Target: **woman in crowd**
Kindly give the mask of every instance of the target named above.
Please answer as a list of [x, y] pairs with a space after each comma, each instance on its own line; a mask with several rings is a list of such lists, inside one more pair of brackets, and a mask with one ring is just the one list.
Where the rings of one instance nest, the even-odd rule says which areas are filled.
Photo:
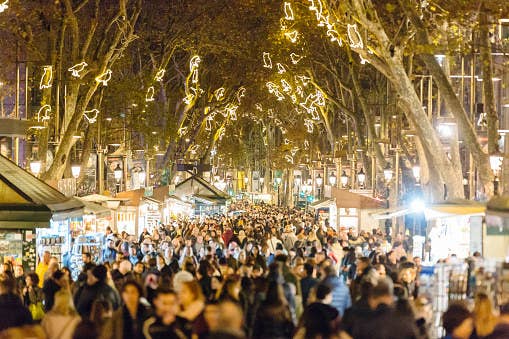
[[75, 330], [81, 319], [74, 307], [72, 296], [68, 290], [60, 290], [55, 295], [55, 300], [52, 308], [44, 317], [41, 324], [46, 334], [48, 339], [71, 339]]
[[115, 339], [121, 339], [125, 338], [136, 339], [143, 339], [143, 324], [149, 315], [149, 311], [144, 305], [140, 303], [140, 299], [142, 296], [142, 289], [140, 285], [134, 281], [130, 280], [123, 284], [121, 290], [121, 297], [124, 305], [113, 313], [112, 320], [105, 324], [103, 331], [102, 338]]
[[39, 278], [36, 273], [29, 273], [25, 279], [26, 286], [23, 290], [23, 294], [22, 295], [25, 306], [27, 306], [31, 312], [34, 320], [41, 320], [43, 315], [42, 304], [44, 300], [44, 295], [41, 288], [38, 286], [39, 282]]
[[473, 317], [474, 319], [474, 331], [477, 338], [482, 338], [486, 337], [492, 333], [494, 329], [497, 324], [497, 317], [494, 313], [493, 305], [489, 297], [484, 293], [479, 293], [475, 296], [474, 303]]
[[200, 285], [196, 280], [183, 282], [182, 286], [179, 292], [179, 300], [181, 304], [181, 311], [179, 316], [187, 320], [188, 327], [185, 332], [188, 333], [192, 333], [193, 337], [198, 338], [205, 338], [208, 332], [208, 327], [204, 317], [205, 303], [205, 298], [202, 292]]
[[220, 291], [218, 299], [220, 301], [228, 300], [237, 303], [239, 302], [239, 297], [241, 286], [241, 281], [239, 277], [235, 275], [231, 275], [226, 278]]
[[253, 332], [252, 337], [254, 339], [270, 338], [279, 339], [291, 338], [294, 330], [294, 326], [289, 306], [283, 292], [283, 286], [274, 281], [269, 284], [265, 299], [261, 304], [256, 313], [254, 324], [252, 327]]
[[473, 321], [472, 316], [465, 304], [458, 302], [454, 303], [451, 303], [446, 311], [442, 317], [442, 325], [446, 332], [444, 339], [469, 339], [472, 334], [473, 330]]

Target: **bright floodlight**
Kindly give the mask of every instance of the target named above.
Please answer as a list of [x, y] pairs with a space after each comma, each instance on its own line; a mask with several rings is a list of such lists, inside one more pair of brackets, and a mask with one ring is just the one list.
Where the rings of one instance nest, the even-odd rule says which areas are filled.
[[280, 177], [276, 177], [275, 180], [276, 185], [279, 186], [281, 184], [282, 180], [282, 178]]
[[41, 165], [42, 167], [41, 161], [31, 161], [30, 164], [30, 169], [32, 173], [36, 176], [38, 176], [40, 174], [41, 170]]
[[72, 176], [76, 179], [78, 179], [80, 175], [81, 169], [81, 165], [79, 164], [73, 164], [71, 167]]
[[444, 138], [449, 138], [452, 136], [453, 132], [453, 128], [452, 124], [446, 123], [441, 123], [438, 128], [440, 135]]
[[425, 204], [423, 200], [418, 198], [415, 199], [410, 202], [410, 207], [413, 212], [422, 212], [425, 208]]
[[495, 154], [490, 156], [490, 166], [493, 172], [497, 174], [500, 169], [502, 164], [503, 158], [502, 156], [498, 154]]

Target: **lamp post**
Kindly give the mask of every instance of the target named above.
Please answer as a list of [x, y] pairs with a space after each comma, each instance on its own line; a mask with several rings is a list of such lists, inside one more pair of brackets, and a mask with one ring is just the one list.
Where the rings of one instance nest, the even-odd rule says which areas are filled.
[[77, 195], [78, 189], [77, 184], [78, 186], [78, 179], [80, 175], [81, 171], [81, 164], [77, 163], [73, 163], [71, 166], [71, 172], [74, 179], [74, 195]]
[[140, 170], [142, 171], [138, 172], [138, 179], [140, 186], [141, 187], [145, 187], [146, 173], [144, 170]]
[[277, 189], [277, 205], [279, 208], [280, 204], [280, 186], [282, 181], [281, 177], [276, 177], [275, 180], [276, 185]]
[[329, 183], [332, 187], [336, 186], [337, 180], [337, 178], [334, 172], [331, 172], [330, 176], [329, 177]]
[[497, 153], [490, 156], [490, 166], [493, 172], [494, 176], [493, 184], [494, 190], [494, 195], [498, 195], [499, 193], [499, 188], [498, 190], [499, 182], [499, 176], [502, 163], [503, 159], [503, 155]]
[[323, 183], [323, 179], [319, 173], [317, 177], [315, 178], [317, 186], [318, 192], [318, 200], [321, 200], [321, 187]]
[[383, 174], [384, 172], [384, 177], [386, 184], [386, 198], [387, 208], [389, 208], [390, 188], [390, 183], [393, 177], [393, 171], [389, 162], [387, 162], [385, 168], [384, 166]]
[[416, 164], [412, 167], [412, 171], [415, 179], [416, 180], [416, 184], [417, 186], [420, 185], [420, 166]]
[[116, 181], [116, 192], [119, 193], [120, 191], [121, 181], [123, 172], [122, 169], [118, 163], [115, 169], [114, 170], [114, 177]]
[[244, 191], [248, 192], [247, 191], [247, 188], [249, 180], [248, 176], [245, 176], [244, 179]]
[[341, 184], [343, 188], [346, 188], [348, 184], [348, 176], [345, 171], [344, 169], [343, 171], [340, 178]]
[[295, 175], [294, 182], [294, 207], [296, 206], [299, 200], [299, 194], [302, 183], [302, 180], [300, 175], [296, 176]]
[[364, 184], [366, 179], [366, 176], [363, 168], [361, 168], [359, 172], [357, 174], [357, 178], [359, 183], [359, 187], [362, 188], [364, 188]]

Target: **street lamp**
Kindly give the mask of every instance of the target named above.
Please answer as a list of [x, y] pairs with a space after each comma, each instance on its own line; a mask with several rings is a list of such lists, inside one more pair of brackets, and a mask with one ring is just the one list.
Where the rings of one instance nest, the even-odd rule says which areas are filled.
[[321, 198], [321, 187], [323, 183], [323, 179], [320, 174], [320, 172], [316, 178], [315, 178], [317, 186], [318, 192], [318, 200], [322, 199]]
[[279, 208], [280, 204], [280, 187], [282, 180], [282, 178], [281, 177], [277, 177], [276, 176], [275, 181], [277, 188], [277, 205]]
[[78, 179], [80, 175], [81, 169], [81, 165], [77, 163], [73, 163], [75, 164], [72, 164], [71, 169], [72, 176], [76, 179]]
[[42, 165], [41, 161], [35, 160], [37, 161], [31, 161], [30, 164], [30, 169], [34, 176], [38, 177], [41, 172]]
[[263, 176], [259, 178], [259, 182], [260, 186], [259, 188], [260, 192], [263, 192], [264, 178]]
[[145, 187], [146, 173], [144, 170], [140, 170], [142, 171], [138, 172], [138, 178], [140, 186], [141, 187]]
[[335, 186], [337, 182], [337, 178], [335, 174], [333, 173], [335, 172], [332, 172], [329, 177], [329, 184], [334, 187]]
[[392, 179], [393, 175], [393, 171], [389, 162], [387, 162], [385, 167], [383, 171], [384, 175], [384, 178], [387, 183], [389, 183]]
[[113, 172], [114, 172], [114, 177], [116, 181], [116, 189], [117, 193], [120, 192], [120, 180], [121, 182], [123, 172], [121, 167], [120, 166], [118, 162], [117, 165]]
[[344, 187], [346, 187], [348, 183], [348, 176], [344, 170], [343, 170], [340, 178], [341, 184]]
[[365, 172], [364, 171], [362, 167], [358, 173], [357, 172], [357, 177], [359, 184], [359, 185], [363, 189], [366, 178]]
[[499, 176], [503, 158], [504, 157], [499, 154], [494, 154], [490, 156], [490, 165], [492, 172], [493, 170], [494, 178], [493, 184], [494, 188], [494, 195], [498, 195], [498, 188]]
[[249, 179], [246, 175], [243, 180], [244, 180], [244, 190], [247, 191], [248, 181], [249, 183]]

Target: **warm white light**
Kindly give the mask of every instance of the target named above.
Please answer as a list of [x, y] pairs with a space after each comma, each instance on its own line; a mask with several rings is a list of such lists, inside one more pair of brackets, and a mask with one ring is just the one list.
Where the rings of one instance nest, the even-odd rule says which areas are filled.
[[414, 165], [412, 168], [412, 170], [414, 177], [416, 180], [417, 181], [421, 180], [420, 179], [420, 166], [418, 165]]
[[361, 169], [358, 173], [358, 175], [357, 173], [359, 183], [362, 185], [364, 184], [366, 177], [365, 173], [362, 167]]
[[383, 171], [385, 180], [386, 182], [390, 182], [392, 179], [393, 175], [393, 171], [389, 163], [387, 163]]
[[419, 199], [416, 199], [412, 201], [410, 205], [412, 211], [415, 212], [420, 212], [424, 211], [425, 207], [425, 204], [423, 200]]
[[138, 172], [138, 179], [141, 186], [144, 186], [146, 178], [146, 173], [143, 169], [142, 171]]
[[73, 164], [71, 167], [72, 176], [76, 179], [78, 179], [80, 175], [81, 169], [81, 165], [79, 164]]
[[30, 169], [32, 173], [36, 176], [38, 176], [40, 174], [42, 165], [40, 161], [31, 161], [30, 164]]
[[340, 176], [341, 183], [343, 187], [347, 185], [348, 183], [348, 177], [345, 171], [343, 170], [341, 177]]
[[114, 170], [114, 177], [117, 182], [120, 182], [123, 172], [121, 167], [120, 169], [120, 166], [117, 162], [117, 165], [115, 169]]
[[329, 177], [329, 183], [331, 186], [335, 186], [337, 181], [337, 178], [333, 171]]
[[318, 176], [315, 178], [317, 186], [322, 186], [323, 182], [323, 179], [319, 173]]
[[495, 154], [490, 156], [490, 166], [492, 170], [496, 175], [500, 170], [502, 163], [503, 159], [504, 158], [500, 155]]
[[281, 184], [282, 180], [282, 178], [280, 177], [276, 177], [275, 180], [276, 185], [279, 186]]

